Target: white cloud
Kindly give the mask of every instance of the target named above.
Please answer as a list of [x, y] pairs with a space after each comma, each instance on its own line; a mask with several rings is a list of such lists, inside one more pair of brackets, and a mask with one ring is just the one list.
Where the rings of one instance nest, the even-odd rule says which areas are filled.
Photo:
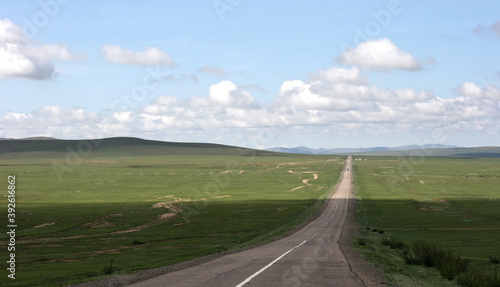
[[21, 28], [13, 23], [8, 19], [0, 20], [0, 79], [16, 77], [38, 80], [47, 80], [56, 77], [56, 72], [53, 61], [57, 60], [66, 61], [80, 60], [86, 57], [84, 54], [74, 54], [69, 51], [65, 45], [43, 45], [35, 46], [29, 39], [25, 37]]
[[[95, 138], [102, 137], [103, 133], [96, 126], [103, 118], [99, 115], [93, 112], [89, 112], [82, 108], [76, 108], [66, 109], [59, 106], [52, 105], [41, 107], [29, 113], [8, 113], [0, 118], [0, 126], [14, 128], [16, 129], [16, 133], [11, 135], [16, 138], [29, 137], [35, 135], [56, 137], [61, 138]], [[0, 136], [5, 132], [0, 129]]]
[[105, 57], [108, 61], [120, 64], [124, 64], [145, 66], [158, 65], [163, 66], [174, 67], [176, 64], [173, 58], [167, 53], [155, 47], [148, 47], [143, 51], [134, 51], [122, 48], [118, 45], [105, 45], [102, 47], [102, 51]]
[[213, 102], [224, 105], [225, 106], [229, 106], [233, 102], [232, 91], [233, 93], [236, 89], [237, 91], [237, 86], [233, 83], [230, 81], [222, 81], [217, 84], [210, 86], [210, 90], [209, 97]]
[[298, 80], [294, 80], [290, 81], [285, 81], [280, 88], [278, 97], [275, 103], [276, 106], [281, 107], [290, 107], [296, 110], [320, 110], [336, 108], [337, 109], [350, 109], [346, 105], [348, 101], [332, 97], [325, 96], [312, 91], [312, 86], [315, 84], [308, 83]]
[[0, 43], [5, 44], [5, 43], [20, 44], [27, 44], [29, 41], [24, 35], [22, 28], [14, 24], [8, 19], [4, 19], [0, 19]]
[[58, 106], [44, 106], [30, 113], [8, 113], [0, 118], [0, 127], [9, 127], [9, 131], [0, 129], [0, 137], [23, 137], [39, 135], [63, 138], [82, 138], [124, 136], [132, 136], [179, 141], [211, 141], [246, 146], [270, 146], [272, 141], [280, 139], [287, 142], [294, 137], [299, 141], [305, 137], [365, 137], [370, 136], [392, 138], [403, 135], [407, 136], [441, 134], [442, 138], [459, 134], [481, 133], [492, 135], [500, 133], [500, 89], [495, 86], [479, 86], [471, 82], [465, 82], [456, 87], [457, 98], [441, 98], [426, 90], [400, 89], [384, 89], [367, 83], [357, 74], [356, 69], [343, 70], [336, 68], [317, 72], [309, 81], [293, 80], [283, 82], [274, 101], [268, 104], [259, 104], [248, 91], [230, 81], [221, 81], [207, 88], [206, 96], [182, 100], [174, 96], [163, 96], [155, 98], [145, 106], [134, 111], [114, 111], [96, 114], [80, 108], [69, 109]]
[[210, 86], [209, 91], [208, 97], [192, 97], [191, 102], [194, 106], [202, 108], [207, 108], [217, 110], [228, 108], [251, 109], [256, 108], [259, 106], [257, 101], [253, 98], [249, 92], [241, 88], [239, 88], [232, 82], [228, 80], [225, 80]]
[[477, 98], [481, 97], [481, 96], [483, 92], [481, 88], [473, 83], [469, 82], [464, 82], [463, 84], [456, 88], [456, 90], [457, 92], [466, 96], [471, 97]]
[[353, 48], [349, 48], [338, 56], [337, 61], [342, 64], [359, 66], [366, 69], [376, 69], [385, 70], [396, 69], [413, 71], [422, 69], [422, 65], [415, 58], [413, 55], [400, 49], [389, 39], [381, 39], [377, 40], [371, 40], [360, 44]]
[[493, 85], [488, 85], [484, 90], [475, 84], [470, 82], [465, 82], [459, 86], [455, 90], [456, 92], [462, 95], [470, 98], [481, 99], [491, 100], [496, 101], [500, 101], [500, 89]]

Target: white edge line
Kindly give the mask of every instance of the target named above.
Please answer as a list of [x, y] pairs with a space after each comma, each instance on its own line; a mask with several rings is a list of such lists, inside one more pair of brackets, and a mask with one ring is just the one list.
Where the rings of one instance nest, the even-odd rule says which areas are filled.
[[[243, 286], [261, 273], [273, 265], [278, 261], [288, 254], [301, 246], [311, 239], [315, 237], [316, 237], [317, 233], [316, 235], [310, 238], [305, 240], [301, 243], [293, 248], [289, 250], [280, 256], [264, 267], [258, 271], [236, 286], [237, 287], [241, 287]], [[339, 205], [338, 201], [337, 204], [332, 215], [328, 221], [324, 224], [326, 225], [332, 220], [336, 212]]]
[[289, 253], [298, 248], [307, 242], [309, 240], [304, 240], [302, 243], [289, 250], [283, 254], [267, 265], [255, 273], [239, 284], [235, 287], [239, 287], [243, 286], [257, 276], [268, 268], [270, 267], [278, 261]]
[[[321, 234], [322, 228], [321, 231], [317, 234], [314, 236], [310, 238], [305, 240], [301, 243], [293, 248], [289, 250], [280, 256], [264, 267], [258, 271], [236, 286], [237, 287], [241, 287], [243, 286], [261, 273], [273, 265], [289, 253], [293, 251], [301, 246], [314, 237], [316, 237], [320, 232]], [[330, 223], [336, 213], [337, 210], [340, 203], [340, 201], [338, 201], [332, 215], [324, 225], [323, 227], [324, 227]], [[340, 190], [340, 186], [339, 184], [339, 188]]]

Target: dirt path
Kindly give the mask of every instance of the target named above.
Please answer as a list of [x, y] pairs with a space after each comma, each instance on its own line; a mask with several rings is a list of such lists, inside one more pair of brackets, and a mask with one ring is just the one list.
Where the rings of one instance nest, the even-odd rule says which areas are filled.
[[[103, 237], [107, 235], [122, 234], [140, 231], [141, 230], [170, 220], [183, 211], [174, 205], [175, 202], [181, 202], [177, 199], [173, 202], [162, 202], [154, 203], [151, 208], [165, 208], [169, 210], [169, 212], [157, 216], [157, 218], [141, 225], [126, 229], [107, 233], [69, 236], [65, 237], [43, 238], [28, 239], [17, 241], [21, 244], [26, 243], [41, 243], [52, 242], [90, 237], [102, 236]], [[112, 225], [108, 220], [115, 217], [123, 216], [123, 214], [111, 214], [86, 223], [78, 227], [81, 229], [90, 229], [106, 227]], [[50, 223], [46, 223], [32, 228], [43, 228], [48, 226], [55, 225], [55, 221]]]
[[313, 178], [311, 179], [302, 179], [302, 184], [304, 184], [304, 185], [293, 188], [289, 190], [288, 191], [288, 192], [292, 192], [303, 188], [307, 186], [311, 186], [312, 185], [308, 182], [312, 180], [317, 180], [319, 177], [320, 176], [316, 173], [310, 171], [302, 172], [295, 172], [292, 170], [287, 171], [291, 174], [296, 174], [301, 175], [300, 177], [299, 175], [299, 179], [301, 179], [303, 174], [313, 174]]
[[314, 174], [313, 177], [313, 179], [305, 179], [303, 180], [303, 184], [310, 185], [308, 182], [311, 180], [315, 180], [318, 179], [318, 174]]

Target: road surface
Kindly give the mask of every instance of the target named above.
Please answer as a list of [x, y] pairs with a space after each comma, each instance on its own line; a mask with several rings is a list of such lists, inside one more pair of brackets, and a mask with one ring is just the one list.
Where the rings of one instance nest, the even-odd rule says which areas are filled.
[[352, 272], [347, 261], [338, 244], [348, 209], [348, 199], [350, 195], [352, 162], [349, 156], [344, 170], [341, 181], [336, 192], [330, 196], [327, 206], [319, 217], [294, 234], [279, 240], [262, 246], [225, 256], [203, 264], [186, 269], [170, 273], [131, 285], [137, 287], [178, 286], [217, 286], [247, 286], [340, 286], [344, 287], [355, 286], [365, 286], [361, 280]]

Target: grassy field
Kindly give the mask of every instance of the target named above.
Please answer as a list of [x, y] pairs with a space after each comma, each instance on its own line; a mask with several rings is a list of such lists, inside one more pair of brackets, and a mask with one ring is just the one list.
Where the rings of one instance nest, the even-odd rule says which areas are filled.
[[[238, 248], [266, 241], [290, 229], [313, 214], [330, 188], [337, 182], [343, 163], [343, 157], [286, 155], [267, 153], [259, 154], [248, 150], [239, 154], [230, 149], [226, 152], [214, 147], [208, 152], [197, 149], [181, 152], [151, 152], [151, 147], [143, 149], [145, 155], [138, 155], [139, 146], [134, 146], [134, 152], [87, 152], [81, 147], [79, 157], [69, 158], [71, 150], [77, 151], [77, 145], [69, 151], [53, 151], [49, 149], [39, 152], [30, 151], [0, 154], [0, 172], [7, 188], [7, 175], [16, 175], [16, 280], [7, 279], [8, 271], [4, 270], [0, 286], [58, 286], [103, 277], [106, 273], [121, 274], [143, 269], [163, 266], [205, 255]], [[1, 258], [8, 259], [6, 232], [1, 232]], [[2, 195], [5, 208], [0, 211], [0, 217], [7, 219], [7, 191]]]
[[[359, 223], [366, 227], [365, 232], [368, 247], [363, 247], [368, 256], [385, 267], [397, 286], [413, 286], [409, 283], [405, 285], [403, 277], [412, 277], [424, 286], [454, 286], [451, 282], [443, 281], [431, 270], [426, 270], [412, 266], [400, 267], [405, 265], [397, 251], [381, 246], [380, 240], [387, 237], [396, 238], [407, 244], [422, 240], [450, 249], [458, 254], [471, 260], [471, 266], [492, 271], [499, 266], [490, 262], [490, 257], [500, 258], [500, 159], [460, 158], [445, 158], [371, 157], [364, 161], [354, 162], [355, 179], [359, 204]], [[429, 284], [431, 276], [436, 282]]]

